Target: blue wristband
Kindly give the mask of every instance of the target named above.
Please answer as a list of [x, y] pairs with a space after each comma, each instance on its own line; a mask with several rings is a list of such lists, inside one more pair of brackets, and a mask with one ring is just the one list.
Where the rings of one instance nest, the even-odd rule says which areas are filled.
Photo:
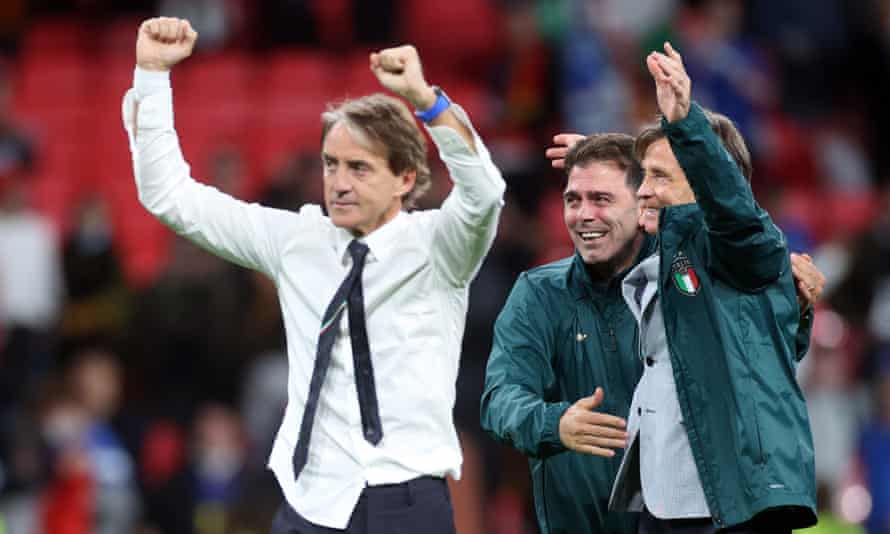
[[429, 123], [439, 116], [444, 111], [451, 105], [451, 102], [442, 89], [436, 86], [432, 86], [437, 96], [437, 98], [433, 106], [424, 112], [415, 111], [415, 116], [425, 123]]

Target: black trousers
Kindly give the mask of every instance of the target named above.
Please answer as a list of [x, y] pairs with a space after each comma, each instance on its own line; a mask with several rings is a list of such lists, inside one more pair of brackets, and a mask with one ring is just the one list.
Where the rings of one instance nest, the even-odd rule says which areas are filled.
[[443, 478], [422, 477], [398, 484], [365, 487], [362, 493], [345, 530], [335, 529], [314, 524], [302, 517], [285, 501], [274, 518], [270, 534], [455, 534], [453, 513], [448, 486]]
[[777, 525], [765, 517], [756, 517], [752, 520], [729, 529], [717, 530], [710, 518], [694, 519], [682, 519], [664, 520], [656, 518], [645, 507], [641, 515], [638, 530], [638, 534], [714, 534], [718, 533], [723, 534], [776, 534], [791, 533], [791, 530]]

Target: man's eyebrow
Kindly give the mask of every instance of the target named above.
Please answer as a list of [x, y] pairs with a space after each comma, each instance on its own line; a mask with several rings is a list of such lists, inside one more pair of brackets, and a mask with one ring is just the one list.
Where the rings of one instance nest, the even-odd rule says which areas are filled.
[[372, 166], [371, 162], [367, 160], [361, 159], [351, 159], [346, 161], [346, 164], [350, 166], [364, 165], [370, 167]]

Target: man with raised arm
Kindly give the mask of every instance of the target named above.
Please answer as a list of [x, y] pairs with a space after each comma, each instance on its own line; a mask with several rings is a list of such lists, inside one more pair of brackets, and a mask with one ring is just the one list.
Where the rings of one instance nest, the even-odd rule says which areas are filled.
[[629, 445], [613, 489], [610, 508], [623, 511], [641, 511], [639, 533], [679, 532], [708, 534], [720, 531], [750, 534], [782, 533], [815, 524], [816, 495], [813, 446], [806, 405], [794, 373], [808, 343], [809, 329], [802, 328], [787, 244], [784, 235], [755, 200], [750, 187], [751, 161], [742, 135], [727, 117], [703, 109], [691, 100], [691, 82], [678, 52], [665, 42], [664, 53], [654, 52], [646, 58], [663, 118], [637, 136], [635, 151], [645, 174], [637, 195], [641, 208], [640, 226], [657, 240], [658, 248], [625, 276], [621, 292], [639, 326], [639, 357], [645, 362], [643, 375], [634, 393], [628, 420]]
[[460, 347], [467, 307], [468, 287], [493, 242], [506, 185], [464, 111], [424, 79], [417, 51], [410, 45], [370, 54], [370, 68], [384, 87], [409, 101], [434, 141], [455, 185], [451, 193], [438, 210], [409, 211], [430, 184], [425, 141], [409, 109], [397, 99], [378, 94], [339, 103], [321, 114], [324, 208], [308, 204], [296, 212], [275, 210], [240, 201], [193, 180], [179, 148], [174, 125], [169, 69], [190, 55], [198, 36], [186, 20], [156, 17], [139, 28], [134, 86], [124, 98], [123, 109], [141, 204], [171, 229], [218, 255], [271, 277], [277, 287], [287, 337], [289, 365], [288, 404], [269, 462], [286, 498], [272, 526], [273, 534], [330, 532], [369, 533], [419, 532], [454, 533], [454, 526], [445, 475], [460, 477], [461, 454], [452, 418]]

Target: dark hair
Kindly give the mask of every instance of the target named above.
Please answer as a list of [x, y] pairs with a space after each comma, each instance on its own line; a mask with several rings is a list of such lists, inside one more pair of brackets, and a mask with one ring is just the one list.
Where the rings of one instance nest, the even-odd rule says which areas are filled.
[[333, 126], [343, 121], [351, 133], [367, 140], [370, 149], [379, 150], [388, 163], [391, 172], [398, 175], [406, 171], [416, 171], [415, 186], [401, 198], [405, 209], [415, 208], [418, 199], [427, 192], [431, 184], [430, 170], [428, 166], [426, 141], [416, 123], [414, 116], [400, 100], [383, 94], [375, 94], [330, 105], [322, 115], [322, 144]]
[[574, 167], [584, 167], [592, 161], [614, 163], [622, 170], [626, 172], [626, 183], [635, 195], [642, 182], [643, 174], [639, 162], [634, 156], [634, 139], [631, 135], [616, 133], [602, 133], [591, 135], [572, 146], [565, 158], [565, 168], [567, 177]]
[[[712, 129], [721, 141], [724, 147], [733, 159], [744, 177], [750, 182], [752, 173], [752, 166], [750, 153], [742, 136], [735, 124], [731, 119], [724, 115], [705, 109], [704, 113]], [[656, 122], [645, 127], [637, 137], [634, 147], [634, 156], [641, 162], [647, 150], [654, 142], [667, 136], [661, 128], [661, 115]]]

